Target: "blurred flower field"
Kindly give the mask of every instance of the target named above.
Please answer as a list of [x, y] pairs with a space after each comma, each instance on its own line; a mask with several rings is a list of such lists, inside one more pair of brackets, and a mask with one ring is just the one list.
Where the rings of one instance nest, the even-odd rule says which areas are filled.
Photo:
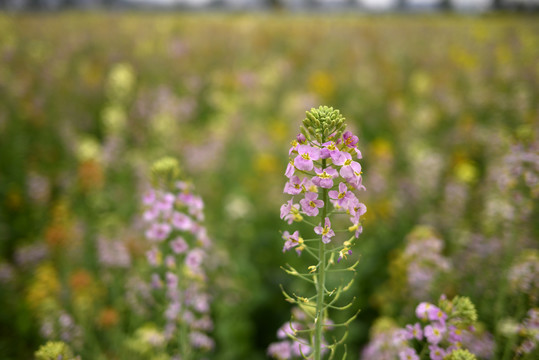
[[[151, 169], [156, 160], [169, 155], [179, 160], [181, 177], [204, 202], [202, 219], [212, 246], [206, 249], [204, 273], [200, 272], [208, 307], [197, 341], [207, 359], [263, 359], [293, 310], [279, 288], [301, 287], [280, 268], [287, 263], [306, 270], [309, 262], [292, 251], [284, 253], [281, 234], [287, 226], [279, 217], [279, 209], [288, 198], [283, 192], [290, 142], [295, 139], [306, 110], [323, 105], [335, 107], [344, 115], [349, 128], [359, 137], [364, 190], [360, 200], [367, 206], [362, 232], [348, 261], [359, 261], [349, 297], [355, 297], [354, 307], [333, 319], [342, 321], [362, 309], [349, 328], [347, 359], [398, 359], [398, 351], [391, 344], [395, 330], [417, 322], [415, 308], [422, 302], [436, 303], [467, 296], [477, 309], [477, 324], [461, 343], [480, 359], [534, 359], [539, 353], [539, 27], [537, 16], [375, 16], [255, 14], [67, 13], [39, 15], [0, 15], [0, 354], [2, 359], [32, 359], [36, 350], [49, 340], [64, 341], [81, 359], [175, 359], [166, 339], [164, 307], [169, 295], [156, 296], [151, 283], [151, 264], [165, 259], [151, 258], [143, 198], [151, 185]], [[181, 254], [183, 243], [177, 241], [174, 253]]]

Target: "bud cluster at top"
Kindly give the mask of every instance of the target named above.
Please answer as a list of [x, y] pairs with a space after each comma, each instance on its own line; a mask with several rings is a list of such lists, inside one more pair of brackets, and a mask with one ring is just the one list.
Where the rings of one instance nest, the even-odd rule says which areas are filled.
[[310, 141], [315, 140], [321, 143], [323, 139], [328, 140], [332, 137], [339, 138], [346, 126], [344, 122], [345, 118], [340, 114], [339, 110], [335, 110], [331, 107], [321, 106], [317, 109], [312, 108], [310, 111], [306, 111], [306, 117], [303, 121], [303, 125], [301, 129], [302, 134]]

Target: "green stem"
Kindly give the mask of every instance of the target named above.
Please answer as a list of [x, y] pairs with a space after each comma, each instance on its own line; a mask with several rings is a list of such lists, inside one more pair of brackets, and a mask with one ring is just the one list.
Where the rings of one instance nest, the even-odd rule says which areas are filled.
[[[317, 295], [314, 344], [314, 360], [321, 360], [322, 336], [324, 321], [324, 298], [326, 274], [325, 275], [326, 267], [326, 246], [320, 239], [319, 248], [319, 257], [320, 265], [318, 268], [318, 277], [316, 285]], [[328, 190], [324, 188], [322, 190], [322, 199], [324, 203], [321, 213], [321, 224], [323, 225], [328, 212]], [[326, 168], [326, 159], [323, 159], [322, 164], [322, 168]]]

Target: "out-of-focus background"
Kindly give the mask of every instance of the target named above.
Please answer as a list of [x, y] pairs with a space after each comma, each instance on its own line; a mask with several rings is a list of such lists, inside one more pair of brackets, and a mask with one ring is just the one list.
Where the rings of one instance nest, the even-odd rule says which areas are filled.
[[506, 330], [521, 324], [528, 310], [539, 305], [539, 203], [539, 36], [538, 1], [499, 0], [409, 1], [196, 0], [1, 0], [0, 27], [0, 358], [27, 360], [45, 340], [63, 340], [85, 359], [135, 359], [131, 345], [137, 330], [151, 321], [143, 310], [147, 245], [141, 223], [141, 197], [148, 184], [152, 162], [166, 154], [179, 158], [183, 176], [193, 181], [197, 193], [204, 199], [207, 231], [213, 240], [211, 287], [214, 349], [208, 359], [263, 359], [280, 326], [290, 318], [290, 308], [278, 287], [294, 288], [295, 282], [279, 268], [287, 262], [309, 265], [294, 253], [283, 254], [281, 234], [288, 227], [279, 217], [290, 142], [295, 138], [306, 110], [325, 104], [339, 109], [358, 138], [366, 190], [360, 194], [368, 209], [353, 260], [361, 259], [351, 292], [358, 300], [345, 318], [362, 309], [348, 336], [348, 357], [354, 360], [376, 335], [372, 326], [382, 320], [401, 326], [413, 320], [415, 306], [422, 301], [436, 302], [441, 294], [468, 296], [476, 304], [481, 324], [476, 354], [482, 359], [502, 359], [526, 340], [526, 334]]

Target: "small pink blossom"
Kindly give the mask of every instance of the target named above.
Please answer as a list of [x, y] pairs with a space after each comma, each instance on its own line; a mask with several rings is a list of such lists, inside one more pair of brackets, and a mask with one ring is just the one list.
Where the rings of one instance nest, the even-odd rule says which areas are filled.
[[313, 184], [314, 184], [323, 188], [325, 188], [329, 189], [333, 187], [333, 178], [337, 177], [338, 176], [338, 172], [334, 169], [331, 167], [327, 167], [324, 169], [319, 168], [315, 167], [314, 169], [316, 174], [317, 174], [312, 180]]
[[306, 145], [298, 145], [298, 156], [294, 160], [294, 165], [297, 169], [305, 171], [310, 171], [314, 168], [313, 160], [320, 160], [320, 149]]
[[331, 223], [329, 217], [325, 217], [324, 227], [320, 226], [322, 225], [320, 224], [314, 228], [315, 233], [319, 235], [322, 235], [322, 241], [326, 244], [330, 242], [332, 237], [335, 236], [335, 232], [331, 228]]
[[303, 210], [308, 216], [317, 216], [319, 212], [319, 210], [318, 209], [324, 206], [324, 202], [322, 200], [318, 200], [318, 194], [316, 193], [311, 192], [307, 192], [304, 199], [300, 200], [300, 203]]

